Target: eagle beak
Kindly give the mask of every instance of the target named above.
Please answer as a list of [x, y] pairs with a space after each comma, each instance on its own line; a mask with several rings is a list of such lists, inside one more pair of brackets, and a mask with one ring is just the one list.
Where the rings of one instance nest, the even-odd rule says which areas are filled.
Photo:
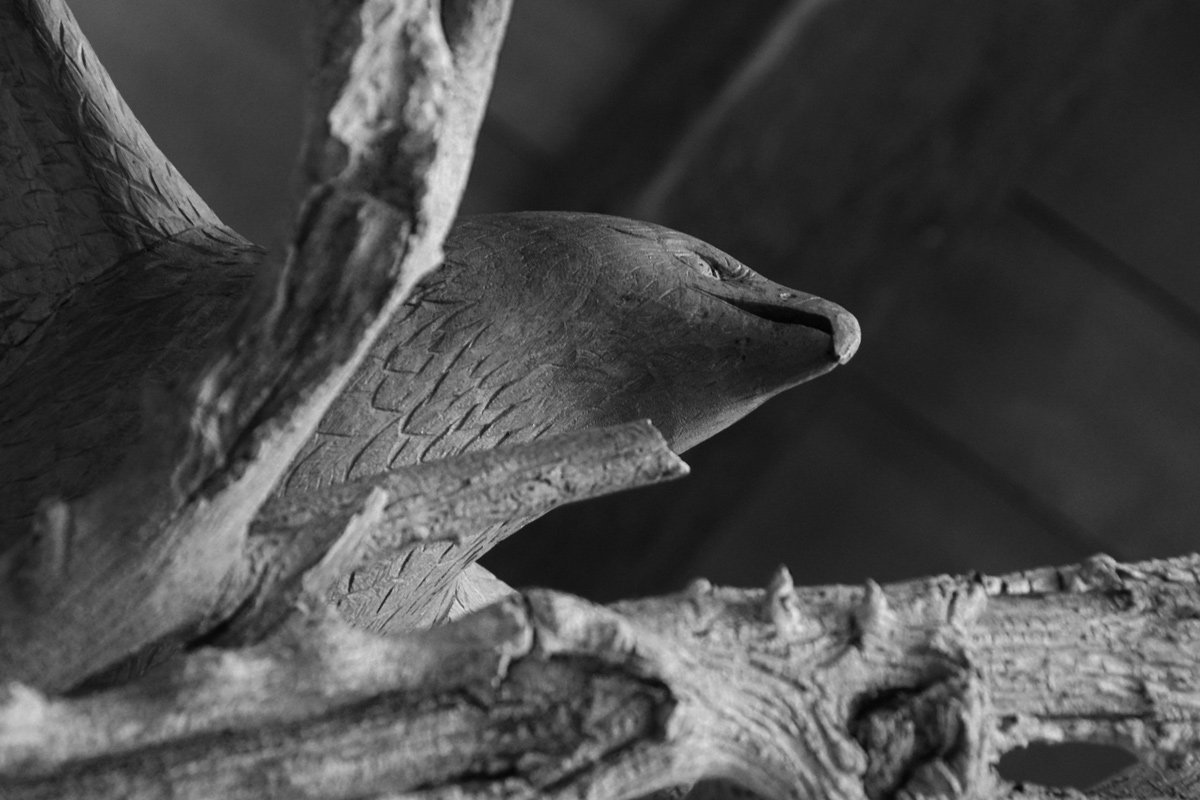
[[829, 319], [832, 327], [832, 353], [840, 365], [844, 364], [851, 359], [857, 351], [861, 341], [861, 332], [859, 324], [853, 315], [836, 304], [819, 298], [813, 298], [813, 305], [820, 308], [820, 312]]
[[796, 324], [821, 331], [829, 335], [831, 339], [831, 356], [840, 365], [850, 360], [858, 349], [861, 339], [861, 329], [855, 317], [839, 305], [819, 297], [794, 291], [778, 293], [780, 300], [766, 303], [760, 296], [749, 295], [725, 294], [701, 289], [707, 294], [760, 318], [784, 324]]

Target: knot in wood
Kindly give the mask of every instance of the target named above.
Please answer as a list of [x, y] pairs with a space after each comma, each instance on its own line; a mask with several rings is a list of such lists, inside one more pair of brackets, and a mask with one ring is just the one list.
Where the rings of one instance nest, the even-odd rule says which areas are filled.
[[73, 524], [74, 520], [70, 505], [59, 497], [52, 497], [41, 500], [32, 523], [33, 543], [33, 551], [30, 560], [35, 569], [38, 578], [56, 582], [60, 581], [67, 571]]
[[1127, 584], [1123, 570], [1128, 574], [1133, 571], [1127, 567], [1123, 567], [1111, 556], [1101, 553], [1090, 557], [1079, 565], [1068, 584], [1070, 590], [1078, 592], [1096, 591], [1112, 592], [1126, 590]]
[[873, 580], [867, 580], [861, 601], [853, 612], [853, 644], [861, 649], [866, 649], [868, 645], [888, 640], [897, 626], [897, 618], [882, 587]]
[[786, 567], [781, 565], [767, 585], [763, 601], [764, 616], [773, 626], [778, 635], [796, 634], [803, 630], [805, 621], [800, 608], [792, 576]]
[[861, 704], [852, 717], [850, 731], [867, 755], [867, 770], [862, 779], [865, 795], [873, 800], [927, 800], [977, 797], [991, 779], [992, 745], [986, 725], [989, 704], [983, 681], [970, 668], [961, 668], [924, 686], [891, 689], [878, 693]]

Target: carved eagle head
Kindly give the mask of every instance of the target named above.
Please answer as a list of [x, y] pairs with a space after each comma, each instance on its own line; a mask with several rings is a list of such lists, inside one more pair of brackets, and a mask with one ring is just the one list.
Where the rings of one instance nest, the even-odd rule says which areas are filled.
[[563, 212], [525, 212], [472, 217], [458, 222], [445, 244], [445, 265], [424, 280], [388, 328], [293, 467], [289, 489], [328, 484], [407, 464], [566, 431], [649, 418], [676, 451], [685, 450], [728, 426], [777, 393], [825, 373], [852, 357], [860, 340], [855, 317], [831, 302], [773, 283], [707, 243], [657, 225], [601, 215]]

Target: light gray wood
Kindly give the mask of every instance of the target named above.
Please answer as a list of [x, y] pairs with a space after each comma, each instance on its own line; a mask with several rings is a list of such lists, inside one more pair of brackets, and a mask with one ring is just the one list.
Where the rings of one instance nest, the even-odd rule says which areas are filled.
[[[450, 267], [387, 325], [406, 291], [435, 264], [468, 169], [505, 7], [451, 4], [406, 26], [381, 5], [367, 3], [360, 14], [340, 6], [318, 7], [318, 66], [300, 173], [306, 199], [287, 260], [261, 263], [262, 253], [233, 236], [207, 238], [231, 251], [222, 261], [186, 242], [168, 242], [120, 265], [112, 277], [53, 320], [60, 333], [10, 385], [4, 483], [9, 494], [9, 626], [34, 642], [5, 652], [7, 674], [53, 685], [70, 682], [160, 638], [216, 626], [214, 592], [253, 558], [244, 549], [245, 526], [301, 440], [312, 439], [284, 476], [284, 491], [298, 492], [472, 449], [647, 416], [655, 419], [673, 449], [684, 450], [746, 414], [771, 395], [828, 371], [853, 356], [859, 336], [854, 318], [833, 304], [764, 280], [725, 254], [691, 237], [652, 225], [599, 216], [531, 213], [463, 222], [445, 253]], [[374, 613], [403, 627], [436, 620], [452, 602], [455, 574], [524, 520], [517, 514], [473, 542], [462, 561], [438, 566], [441, 581], [409, 564], [414, 593], [385, 591], [410, 606], [404, 614], [381, 604]], [[91, 629], [110, 613], [121, 619], [92, 645], [43, 668], [73, 637], [64, 631]], [[103, 540], [88, 534], [116, 514], [130, 530]], [[141, 371], [152, 371], [171, 390], [139, 395]], [[311, 387], [331, 368], [337, 378], [313, 395]], [[318, 314], [328, 329], [302, 324], [303, 313]], [[80, 398], [101, 391], [108, 400], [98, 408]], [[157, 514], [137, 519], [144, 503], [157, 504]], [[401, 102], [407, 94], [428, 98], [425, 105]], [[391, 260], [415, 265], [393, 273]], [[351, 60], [335, 48], [357, 47]], [[193, 546], [187, 559], [169, 554]]]
[[[386, 321], [418, 279], [435, 267], [462, 188], [506, 17], [507, 4], [449, 4], [441, 15], [415, 8], [393, 13], [374, 1], [364, 7], [326, 6], [322, 28], [337, 41], [318, 53], [319, 72], [304, 159], [307, 196], [287, 259], [273, 262], [221, 339], [223, 350], [205, 355], [174, 395], [147, 402], [148, 419], [139, 443], [106, 481], [78, 500], [45, 502], [34, 523], [34, 535], [6, 554], [0, 618], [0, 675], [63, 688], [150, 642], [201, 621], [222, 579], [239, 557], [247, 525], [295, 453], [352, 374]], [[47, 6], [34, 2], [20, 6], [30, 24], [46, 29]], [[107, 307], [91, 307], [94, 326], [112, 324]], [[72, 23], [62, 15], [51, 27], [56, 38]]]
[[291, 614], [298, 599], [309, 595], [331, 603], [348, 622], [375, 633], [419, 629], [439, 622], [456, 607], [459, 613], [502, 590], [477, 572], [463, 584], [459, 577], [498, 537], [514, 532], [519, 521], [566, 503], [684, 476], [688, 469], [653, 426], [644, 421], [559, 435], [396, 469], [314, 490], [277, 495], [262, 508], [250, 530], [242, 560], [228, 578], [213, 618], [219, 620], [222, 643], [257, 642]]
[[[141, 250], [83, 294], [100, 334], [129, 292], [162, 318], [174, 314], [197, 338], [167, 344], [196, 354], [172, 389], [148, 398], [137, 445], [81, 497], [41, 502], [30, 535], [0, 562], [0, 793], [7, 797], [511, 796], [624, 797], [717, 777], [748, 791], [785, 798], [1048, 797], [1048, 791], [1000, 785], [990, 768], [1002, 750], [1033, 740], [1074, 739], [1123, 744], [1185, 786], [1177, 759], [1198, 747], [1197, 557], [1129, 565], [1101, 556], [1079, 565], [998, 576], [937, 577], [901, 584], [796, 588], [784, 569], [762, 591], [718, 589], [702, 580], [680, 595], [602, 607], [544, 590], [515, 593], [471, 563], [497, 536], [491, 530], [570, 498], [678, 474], [682, 466], [667, 448], [692, 446], [774, 394], [845, 363], [859, 345], [856, 321], [836, 305], [768, 282], [708, 245], [660, 227], [611, 218], [533, 214], [483, 220], [465, 242], [481, 251], [502, 240], [545, 294], [488, 282], [487, 269], [459, 271], [497, 291], [455, 292], [450, 269], [420, 299], [438, 313], [400, 317], [401, 343], [371, 364], [410, 288], [435, 267], [462, 189], [508, 7], [503, 1], [451, 0], [440, 6], [343, 0], [319, 5], [318, 72], [301, 173], [306, 198], [287, 257], [270, 259], [226, 328], [178, 310], [192, 286], [222, 285], [221, 310], [240, 302], [233, 285], [261, 255], [231, 234], [168, 242], [148, 251], [168, 264], [155, 275]], [[443, 627], [383, 637], [349, 627], [325, 601], [352, 597], [359, 574], [381, 567], [437, 618], [498, 597], [498, 601]], [[664, 427], [624, 426], [398, 469], [394, 458], [411, 446], [418, 459], [490, 443], [483, 429], [456, 437], [480, 406], [517, 396], [504, 442], [647, 407]], [[240, 650], [199, 646], [137, 683], [57, 697], [53, 694], [163, 636], [202, 646], [241, 635]], [[494, 387], [469, 360], [471, 305], [518, 334], [504, 354], [533, 351]], [[494, 307], [515, 297], [548, 303], [569, 334], [539, 352], [532, 317]], [[420, 538], [463, 538], [461, 554], [434, 553], [426, 580], [411, 571], [407, 550]], [[36, 341], [21, 364], [76, 375], [80, 363]], [[408, 357], [436, 365], [436, 379], [390, 382], [385, 373]], [[676, 354], [674, 363], [604, 358], [624, 335], [628, 352]], [[47, 317], [49, 327], [75, 320], [80, 343], [90, 329], [64, 307]], [[572, 379], [540, 384], [539, 366], [566, 364]], [[601, 403], [580, 392], [587, 372], [603, 372]], [[646, 381], [628, 381], [628, 365], [648, 366]], [[288, 464], [306, 442], [315, 444], [288, 476]]]
[[202, 650], [150, 681], [85, 699], [53, 699], [25, 687], [10, 688], [0, 703], [0, 787], [9, 798], [152, 798], [168, 785], [174, 798], [357, 797], [366, 795], [482, 798], [511, 796], [582, 797], [629, 796], [704, 778], [725, 777], [763, 796], [785, 798], [937, 797], [994, 800], [1054, 796], [1035, 787], [1003, 786], [988, 768], [998, 752], [1036, 737], [1118, 742], [1153, 759], [1197, 747], [1197, 647], [1200, 562], [1194, 557], [1126, 565], [1102, 557], [1072, 566], [999, 576], [940, 577], [900, 584], [795, 588], [784, 570], [763, 590], [720, 590], [703, 581], [677, 595], [604, 607], [554, 592], [533, 590], [431, 631], [384, 638], [367, 635], [320, 613], [295, 621], [278, 638], [238, 652]]

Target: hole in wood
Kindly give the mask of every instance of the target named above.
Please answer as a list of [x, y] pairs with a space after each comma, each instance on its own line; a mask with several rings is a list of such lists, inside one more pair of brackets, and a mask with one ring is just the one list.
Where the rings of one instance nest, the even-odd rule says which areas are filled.
[[1030, 783], [1050, 787], [1066, 787], [1084, 789], [1099, 783], [1135, 763], [1135, 756], [1116, 746], [1074, 742], [1061, 743], [1036, 743], [1010, 751], [1001, 757], [998, 767], [1001, 776], [1008, 781]]

